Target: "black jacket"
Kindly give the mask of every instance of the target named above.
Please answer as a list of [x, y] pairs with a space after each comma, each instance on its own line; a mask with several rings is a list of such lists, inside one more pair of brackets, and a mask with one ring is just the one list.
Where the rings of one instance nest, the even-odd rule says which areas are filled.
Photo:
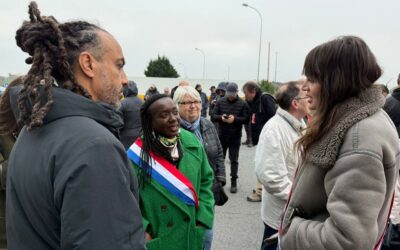
[[253, 144], [256, 145], [258, 144], [259, 136], [264, 125], [269, 119], [275, 115], [276, 111], [276, 103], [274, 97], [266, 93], [259, 91], [256, 95], [252, 101], [247, 102], [249, 106], [250, 114], [251, 135]]
[[200, 98], [201, 96], [202, 106], [201, 115], [202, 117], [206, 117], [207, 115], [207, 110], [209, 106], [209, 103], [207, 95], [203, 92], [199, 92]]
[[120, 110], [122, 114], [124, 125], [120, 132], [120, 139], [125, 148], [128, 149], [139, 136], [141, 130], [141, 126], [140, 109], [143, 103], [141, 99], [137, 97], [137, 87], [136, 89], [136, 93], [134, 89], [126, 88], [126, 97], [122, 100]]
[[398, 88], [393, 91], [392, 95], [387, 97], [386, 100], [385, 104], [383, 108], [388, 114], [392, 120], [397, 130], [400, 139], [400, 88]]
[[224, 160], [223, 151], [221, 144], [219, 140], [217, 131], [213, 123], [206, 119], [207, 118], [202, 117], [200, 121], [200, 128], [203, 140], [204, 146], [208, 159], [209, 163], [213, 169], [216, 181], [219, 181], [222, 185], [226, 185], [226, 177]]
[[109, 105], [95, 102], [64, 89], [54, 88], [53, 93], [54, 102], [41, 127], [28, 132], [25, 126], [21, 131], [10, 155], [7, 185], [7, 228], [9, 249], [42, 249], [111, 249], [120, 250], [145, 249], [144, 234], [138, 200], [137, 180], [129, 163], [123, 146], [115, 136], [122, 125], [121, 116]]
[[[222, 136], [226, 140], [234, 140], [241, 137], [242, 129], [242, 125], [249, 121], [249, 109], [247, 103], [238, 97], [234, 101], [230, 102], [226, 96], [218, 100], [213, 110], [212, 121], [214, 122], [218, 122], [218, 132], [221, 139]], [[222, 114], [230, 115], [234, 115], [235, 118], [233, 123], [229, 124], [222, 121]]]

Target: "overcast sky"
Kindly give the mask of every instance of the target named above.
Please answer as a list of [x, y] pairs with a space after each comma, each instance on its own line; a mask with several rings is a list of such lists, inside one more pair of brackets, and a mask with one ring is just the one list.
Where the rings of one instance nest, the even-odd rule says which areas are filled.
[[[254, 10], [242, 6], [243, 0], [72, 0], [37, 0], [39, 7], [43, 15], [52, 15], [62, 22], [79, 19], [94, 22], [114, 35], [121, 45], [127, 62], [126, 69], [128, 76], [144, 76], [144, 71], [150, 59], [154, 59], [159, 55], [167, 56], [180, 75], [185, 76], [185, 71], [189, 78], [202, 78], [203, 66], [203, 55], [193, 48], [200, 48], [205, 52], [206, 62], [206, 78], [219, 79], [233, 79], [248, 80], [257, 78], [257, 71], [260, 25], [260, 18]], [[301, 73], [305, 56], [313, 47], [341, 35], [357, 35], [364, 39], [376, 56], [385, 73], [379, 81], [385, 84], [390, 81], [389, 87], [395, 86], [395, 81], [400, 70], [400, 0], [337, 0], [333, 1], [323, 0], [249, 0], [245, 2], [259, 10], [263, 18], [263, 27], [260, 78], [267, 79], [267, 64], [268, 42], [271, 42], [270, 73], [270, 81], [275, 79], [275, 56], [277, 51], [277, 81], [285, 81], [297, 79]], [[24, 20], [28, 19], [28, 0], [0, 0], [0, 75], [11, 73], [25, 73], [29, 67], [23, 62], [27, 56], [15, 44], [15, 32]]]

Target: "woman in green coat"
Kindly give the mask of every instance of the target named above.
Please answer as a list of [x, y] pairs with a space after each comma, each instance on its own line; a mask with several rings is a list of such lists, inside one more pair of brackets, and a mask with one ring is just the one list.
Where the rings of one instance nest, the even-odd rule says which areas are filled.
[[198, 250], [203, 249], [204, 233], [206, 229], [212, 228], [214, 209], [214, 200], [211, 188], [213, 181], [213, 174], [203, 147], [192, 133], [180, 128], [180, 119], [176, 104], [168, 97], [164, 95], [155, 95], [146, 101], [141, 109], [143, 135], [128, 149], [128, 155], [132, 162], [140, 182], [140, 204], [144, 227], [146, 232], [147, 246], [149, 250], [155, 249]]

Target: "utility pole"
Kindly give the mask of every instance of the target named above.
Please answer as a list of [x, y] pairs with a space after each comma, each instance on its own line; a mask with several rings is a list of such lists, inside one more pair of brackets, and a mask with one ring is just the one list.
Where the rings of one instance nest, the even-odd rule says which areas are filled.
[[278, 57], [278, 53], [276, 50], [275, 55], [275, 72], [274, 81], [276, 84], [277, 80], [277, 65]]
[[268, 56], [267, 71], [267, 82], [269, 82], [269, 77], [270, 63], [270, 42], [268, 42]]

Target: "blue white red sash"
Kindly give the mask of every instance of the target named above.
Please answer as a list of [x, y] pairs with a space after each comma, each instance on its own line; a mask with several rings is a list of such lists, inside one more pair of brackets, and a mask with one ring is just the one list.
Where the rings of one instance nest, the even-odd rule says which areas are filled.
[[[163, 158], [154, 154], [153, 152], [150, 152], [150, 160], [152, 160], [152, 169], [151, 174], [152, 178], [160, 184], [175, 196], [186, 204], [198, 207], [198, 197], [196, 192], [190, 180], [185, 176], [174, 166], [169, 162]], [[141, 167], [141, 161], [140, 155], [142, 148], [142, 141], [139, 137], [135, 142], [135, 143], [131, 145], [127, 152], [128, 158], [132, 160], [138, 167]]]

